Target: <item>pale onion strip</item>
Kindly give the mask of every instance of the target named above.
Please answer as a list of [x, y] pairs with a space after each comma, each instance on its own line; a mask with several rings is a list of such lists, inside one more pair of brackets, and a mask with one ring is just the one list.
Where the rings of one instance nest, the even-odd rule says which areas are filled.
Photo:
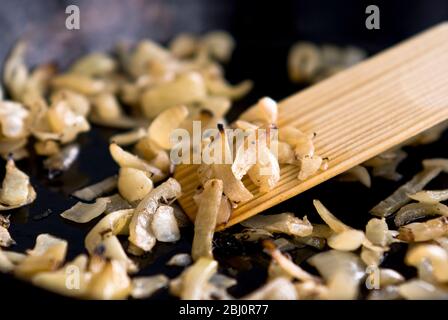
[[200, 40], [200, 45], [204, 47], [207, 51], [209, 55], [219, 61], [225, 62], [229, 60], [235, 47], [235, 41], [231, 35], [227, 32], [219, 30], [211, 31], [205, 34]]
[[285, 256], [280, 251], [271, 240], [265, 240], [263, 243], [265, 248], [271, 256], [286, 273], [298, 280], [303, 281], [319, 281], [319, 279], [305, 271], [299, 266]]
[[301, 237], [305, 237], [311, 235], [313, 231], [313, 227], [310, 223], [305, 216], [303, 220], [299, 218], [295, 217], [293, 213], [281, 213], [283, 214], [269, 215], [258, 215], [246, 220], [241, 223], [244, 227], [255, 229], [262, 229], [267, 231], [271, 233], [284, 233], [289, 235]]
[[363, 232], [358, 230], [350, 229], [351, 230], [346, 230], [339, 233], [336, 233], [327, 239], [327, 243], [329, 247], [337, 250], [346, 251], [353, 251], [358, 249], [363, 243], [365, 239], [365, 236]]
[[178, 253], [180, 254], [176, 254], [170, 258], [166, 264], [168, 266], [185, 267], [191, 264], [193, 261], [190, 255], [191, 254], [185, 253]]
[[217, 271], [218, 263], [214, 260], [207, 258], [200, 258], [191, 266], [186, 269], [182, 275], [182, 289], [179, 297], [183, 300], [200, 300], [202, 297], [204, 289], [208, 282], [211, 278]]
[[365, 186], [369, 188], [371, 187], [371, 179], [369, 173], [365, 167], [359, 165], [350, 169], [339, 176], [339, 180], [342, 181], [358, 181]]
[[86, 55], [76, 61], [71, 67], [71, 72], [81, 74], [88, 76], [104, 76], [113, 72], [116, 68], [116, 63], [114, 59], [103, 53], [95, 52]]
[[145, 251], [149, 251], [154, 247], [156, 240], [154, 233], [151, 228], [151, 224], [153, 219], [153, 216], [161, 203], [168, 204], [181, 195], [181, 186], [175, 179], [170, 178], [147, 194], [136, 208], [129, 227], [130, 231], [129, 239], [131, 243]]
[[416, 220], [430, 216], [439, 215], [448, 217], [448, 208], [446, 205], [439, 203], [412, 203], [404, 206], [397, 212], [394, 218], [394, 222], [397, 227], [399, 227], [412, 222]]
[[448, 200], [448, 189], [444, 189], [446, 190], [426, 190], [422, 191], [412, 194], [408, 195], [411, 199], [424, 203], [436, 203]]
[[53, 88], [58, 89], [69, 89], [84, 95], [91, 95], [98, 94], [106, 88], [106, 84], [102, 81], [85, 75], [72, 73], [68, 73], [62, 74], [56, 76], [51, 79], [51, 84]]
[[331, 250], [325, 252], [319, 253], [311, 257], [308, 261], [312, 266], [316, 267], [319, 272], [325, 279], [328, 289], [328, 298], [331, 299], [350, 299], [349, 300], [357, 298], [359, 291], [359, 282], [363, 279], [365, 272], [365, 267], [364, 265], [358, 256], [350, 252], [339, 251], [335, 250]]
[[141, 96], [141, 100], [140, 100], [144, 113], [147, 118], [153, 119], [163, 111], [168, 108], [178, 105], [186, 104], [200, 101], [205, 98], [207, 93], [203, 77], [199, 73], [193, 72], [180, 75], [172, 81], [147, 89]]
[[161, 170], [153, 166], [146, 161], [124, 150], [118, 145], [113, 143], [114, 144], [110, 144], [109, 148], [111, 155], [114, 160], [120, 167], [125, 168], [127, 167], [145, 171], [152, 174], [152, 178], [153, 182], [157, 182], [163, 179], [165, 176]]
[[448, 235], [448, 217], [441, 217], [422, 222], [417, 222], [406, 225], [399, 228], [399, 239], [408, 242], [420, 242], [427, 241], [438, 238], [443, 236]]
[[441, 167], [437, 166], [429, 166], [424, 168], [424, 170], [417, 174], [409, 181], [397, 189], [394, 193], [371, 209], [370, 213], [376, 216], [382, 217], [386, 217], [391, 215], [401, 207], [409, 202], [410, 202], [410, 198], [406, 195], [415, 193], [422, 190], [424, 187], [442, 171]]
[[448, 299], [448, 291], [446, 288], [442, 288], [422, 280], [412, 279], [398, 286], [399, 293], [403, 298], [411, 300], [444, 300]]
[[157, 208], [151, 223], [151, 228], [157, 241], [166, 242], [177, 242], [180, 238], [180, 233], [176, 218], [173, 213], [174, 209], [170, 206], [162, 205]]
[[320, 216], [324, 221], [334, 232], [338, 233], [351, 229], [350, 227], [346, 225], [332, 214], [319, 200], [313, 200], [313, 203], [317, 211]]
[[29, 71], [25, 63], [25, 56], [27, 48], [27, 45], [25, 41], [18, 41], [14, 46], [5, 62], [4, 66], [3, 75], [3, 79], [6, 88], [13, 98], [17, 100], [21, 99], [28, 81], [29, 75]]
[[436, 280], [443, 283], [448, 281], [448, 253], [444, 249], [439, 246], [430, 244], [423, 244], [415, 246], [409, 249], [406, 255], [405, 260], [406, 264], [412, 266], [417, 267], [426, 260], [431, 264], [432, 268], [432, 272]]
[[396, 285], [404, 282], [405, 278], [398, 272], [392, 269], [385, 268], [381, 268], [380, 271], [380, 286], [383, 288], [392, 285]]
[[155, 293], [159, 290], [168, 286], [169, 280], [165, 275], [160, 274], [152, 276], [144, 277], [136, 277], [132, 279], [132, 287], [131, 296], [136, 299], [143, 299], [151, 297]]
[[237, 204], [251, 200], [253, 198], [253, 194], [244, 186], [243, 182], [239, 180], [233, 175], [232, 170], [230, 165], [222, 164], [213, 164], [212, 167], [214, 179], [215, 178], [223, 181], [223, 186], [225, 195], [234, 203]]
[[145, 171], [129, 167], [123, 167], [119, 169], [118, 184], [118, 189], [121, 196], [125, 199], [131, 203], [136, 202], [144, 198], [153, 188], [153, 182], [150, 178], [150, 173]]
[[296, 290], [294, 286], [290, 280], [284, 277], [277, 277], [256, 290], [250, 294], [241, 299], [248, 300], [297, 300], [298, 296]]
[[120, 234], [124, 234], [128, 233], [128, 226], [134, 212], [134, 209], [125, 209], [110, 213], [100, 220], [90, 231], [87, 235], [85, 239], [85, 246], [87, 250], [90, 254], [93, 254], [98, 245], [102, 243], [103, 237], [109, 233], [115, 235]]
[[123, 299], [127, 298], [131, 291], [131, 280], [127, 274], [125, 266], [118, 261], [113, 260], [111, 261], [105, 261], [92, 275], [86, 290], [86, 297], [90, 299], [101, 300], [110, 300]]
[[274, 124], [277, 122], [278, 114], [278, 107], [276, 102], [272, 99], [268, 97], [264, 97], [257, 102], [255, 106], [248, 109], [250, 110], [246, 112], [238, 119], [241, 121], [254, 122], [261, 121], [266, 124]]
[[115, 176], [108, 177], [98, 182], [91, 185], [85, 187], [74, 192], [72, 195], [73, 196], [81, 200], [88, 201], [92, 201], [98, 197], [110, 192], [114, 190], [117, 186], [117, 176], [113, 175]]
[[127, 132], [113, 135], [110, 139], [110, 143], [115, 143], [120, 146], [124, 146], [131, 145], [136, 143], [142, 138], [146, 136], [146, 130], [143, 128], [138, 128]]
[[223, 183], [221, 180], [213, 179], [205, 183], [195, 220], [193, 244], [192, 247], [192, 257], [195, 261], [202, 257], [213, 258], [212, 247], [213, 236], [216, 224], [223, 192]]
[[91, 204], [87, 203], [77, 202], [74, 206], [60, 214], [62, 218], [78, 223], [87, 223], [101, 215], [106, 209], [109, 202], [108, 198], [98, 198], [95, 202]]
[[187, 108], [184, 106], [178, 106], [176, 107], [172, 107], [166, 110], [161, 113], [153, 120], [148, 129], [148, 136], [156, 145], [165, 150], [168, 150], [172, 148], [171, 135], [173, 131], [179, 128], [181, 123], [187, 118], [189, 113]]

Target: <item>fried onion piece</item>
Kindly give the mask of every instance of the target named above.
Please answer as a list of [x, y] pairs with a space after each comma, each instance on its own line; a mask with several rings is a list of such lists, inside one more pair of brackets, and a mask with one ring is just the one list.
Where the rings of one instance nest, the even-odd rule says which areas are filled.
[[397, 189], [394, 193], [371, 209], [370, 212], [372, 214], [379, 217], [387, 217], [395, 212], [404, 205], [408, 203], [411, 199], [406, 195], [415, 193], [422, 190], [427, 184], [439, 174], [443, 169], [439, 166], [426, 166], [421, 172], [417, 174], [409, 181]]
[[99, 269], [92, 272], [92, 276], [87, 287], [86, 296], [91, 299], [102, 300], [112, 300], [125, 299], [131, 292], [132, 287], [131, 280], [128, 276], [125, 267], [119, 261], [113, 260], [111, 261], [105, 261]]
[[306, 216], [302, 219], [295, 217], [293, 213], [281, 213], [283, 214], [269, 215], [258, 215], [246, 220], [241, 223], [244, 227], [255, 229], [262, 229], [272, 233], [283, 233], [294, 236], [305, 237], [311, 235], [313, 227], [306, 217]]
[[86, 223], [96, 218], [106, 211], [107, 206], [110, 201], [106, 198], [98, 198], [93, 204], [79, 202], [69, 209], [61, 213], [61, 217], [74, 222], [79, 223]]
[[151, 228], [151, 224], [155, 213], [160, 204], [168, 204], [181, 195], [181, 185], [174, 179], [169, 177], [169, 179], [148, 193], [138, 205], [133, 216], [129, 226], [130, 232], [129, 241], [136, 246], [145, 251], [150, 251], [154, 246], [156, 242], [156, 238], [152, 229]]
[[350, 169], [342, 174], [339, 178], [340, 181], [358, 181], [364, 185], [365, 186], [369, 188], [371, 187], [371, 179], [369, 173], [365, 167], [359, 165]]
[[221, 180], [213, 179], [205, 183], [195, 220], [193, 244], [192, 247], [192, 257], [195, 261], [202, 257], [213, 259], [212, 246], [212, 242], [222, 197], [223, 187], [223, 183]]
[[448, 217], [441, 217], [433, 219], [424, 222], [417, 222], [405, 225], [399, 228], [399, 239], [408, 242], [420, 242], [427, 241], [438, 238], [444, 236], [448, 234]]
[[63, 262], [65, 258], [68, 246], [67, 241], [54, 237], [48, 234], [41, 234], [36, 239], [36, 243], [34, 249], [29, 251], [27, 256], [15, 267], [14, 274], [19, 277], [28, 279], [41, 272], [52, 271], [56, 270]]
[[36, 197], [36, 193], [30, 183], [29, 178], [27, 175], [16, 167], [14, 161], [11, 159], [6, 162], [6, 174], [2, 183], [2, 186], [0, 190], [0, 211], [4, 210], [8, 210], [24, 206], [29, 204], [33, 202]]
[[197, 260], [193, 265], [189, 267], [183, 272], [181, 276], [182, 282], [181, 287], [180, 298], [184, 300], [199, 300], [203, 298], [204, 289], [207, 285], [209, 281], [216, 272], [217, 271], [218, 263], [214, 260], [207, 258], [202, 257]]
[[154, 215], [153, 219], [151, 223], [151, 228], [157, 240], [163, 242], [177, 242], [180, 238], [180, 233], [178, 224], [176, 218], [174, 214], [174, 210], [171, 206], [161, 205], [157, 209]]
[[404, 206], [399, 209], [394, 218], [394, 222], [397, 227], [399, 227], [424, 217], [436, 215], [448, 216], [448, 208], [446, 205], [439, 203], [412, 203]]
[[148, 173], [142, 170], [131, 168], [123, 167], [125, 168], [120, 168], [118, 180], [118, 189], [121, 196], [125, 199], [131, 203], [143, 199], [153, 188], [153, 183]]
[[405, 260], [406, 264], [411, 266], [418, 267], [426, 261], [430, 263], [432, 268], [432, 273], [434, 277], [438, 282], [443, 283], [448, 281], [448, 253], [444, 249], [437, 245], [429, 244], [421, 244], [416, 246], [409, 249], [406, 255]]
[[325, 252], [319, 253], [311, 257], [308, 261], [312, 266], [316, 267], [319, 272], [325, 279], [328, 289], [328, 299], [353, 299], [357, 298], [359, 291], [359, 282], [363, 279], [365, 271], [364, 265], [358, 256], [350, 252], [339, 251], [335, 250], [331, 250]]
[[90, 231], [87, 235], [85, 239], [85, 246], [87, 250], [92, 255], [99, 244], [100, 245], [103, 240], [103, 238], [109, 234], [115, 235], [122, 234], [127, 234], [129, 231], [129, 224], [135, 209], [123, 209], [108, 214], [97, 223]]
[[156, 145], [165, 150], [171, 149], [172, 147], [170, 136], [173, 130], [178, 129], [180, 125], [188, 116], [188, 109], [184, 106], [180, 106], [174, 107], [165, 110], [156, 117], [150, 125], [148, 129], [148, 136]]
[[151, 179], [153, 182], [157, 182], [163, 179], [165, 176], [161, 170], [152, 165], [146, 161], [124, 150], [116, 144], [112, 143], [109, 147], [110, 152], [112, 157], [117, 164], [122, 168], [132, 168], [148, 172], [148, 173], [152, 174]]
[[416, 193], [408, 195], [411, 199], [424, 203], [428, 203], [433, 204], [448, 200], [448, 189], [444, 189], [446, 190], [426, 190], [420, 191]]
[[81, 200], [87, 201], [91, 201], [102, 195], [103, 195], [112, 191], [117, 187], [117, 178], [115, 175], [106, 178], [98, 182], [91, 185], [85, 187], [74, 192], [72, 195], [73, 196]]

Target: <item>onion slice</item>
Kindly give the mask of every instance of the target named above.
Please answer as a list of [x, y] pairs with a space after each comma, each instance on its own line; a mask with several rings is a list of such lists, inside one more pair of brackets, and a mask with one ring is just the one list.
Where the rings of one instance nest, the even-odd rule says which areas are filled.
[[98, 198], [95, 203], [91, 204], [79, 202], [69, 209], [61, 213], [61, 217], [74, 222], [79, 223], [86, 223], [96, 218], [102, 214], [106, 209], [109, 202], [108, 198]]
[[103, 195], [112, 191], [117, 187], [117, 178], [115, 175], [104, 179], [94, 184], [88, 186], [76, 191], [71, 195], [81, 200], [87, 201], [91, 201], [102, 195]]

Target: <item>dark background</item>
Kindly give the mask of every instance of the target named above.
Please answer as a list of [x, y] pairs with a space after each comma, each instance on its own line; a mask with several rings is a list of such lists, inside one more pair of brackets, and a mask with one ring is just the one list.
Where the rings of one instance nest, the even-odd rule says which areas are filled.
[[[253, 78], [256, 87], [247, 98], [237, 103], [230, 116], [234, 117], [243, 109], [265, 94], [278, 100], [302, 88], [288, 82], [286, 70], [286, 58], [289, 47], [296, 41], [301, 40], [342, 45], [357, 45], [373, 54], [448, 18], [448, 0], [398, 0], [376, 1], [348, 0], [331, 1], [315, 0], [286, 0], [268, 1], [246, 0], [147, 0], [82, 0], [78, 1], [46, 0], [1, 0], [0, 5], [0, 62], [4, 59], [14, 42], [21, 36], [30, 41], [29, 65], [55, 60], [63, 68], [80, 54], [93, 50], [110, 50], [118, 40], [134, 41], [147, 37], [164, 43], [180, 32], [202, 33], [214, 29], [229, 30], [236, 39], [237, 46], [233, 59], [226, 69], [228, 78], [234, 82]], [[83, 251], [83, 241], [85, 234], [98, 220], [81, 227], [62, 220], [58, 214], [75, 203], [69, 196], [72, 191], [116, 173], [117, 168], [108, 155], [107, 146], [108, 138], [113, 131], [95, 128], [90, 133], [82, 135], [79, 140], [82, 146], [80, 157], [73, 167], [62, 176], [50, 181], [42, 170], [42, 159], [33, 156], [18, 163], [31, 177], [39, 197], [31, 206], [12, 212], [11, 233], [18, 243], [12, 250], [21, 252], [33, 246], [36, 235], [45, 231], [69, 240], [69, 259]], [[344, 221], [355, 227], [364, 227], [371, 206], [386, 196], [400, 184], [374, 180], [374, 192], [354, 184], [338, 185], [336, 195], [334, 182], [330, 181], [269, 211], [271, 212], [294, 211], [300, 215], [311, 214], [311, 200], [317, 196], [339, 214], [351, 215]], [[166, 269], [163, 264], [176, 252], [190, 252], [191, 230], [184, 230], [182, 240], [176, 245], [158, 244], [153, 252], [143, 262], [151, 266], [142, 270], [141, 274], [167, 273], [172, 278], [182, 270]], [[40, 299], [55, 296], [0, 274], [0, 296], [4, 294], [22, 299]], [[401, 167], [406, 179], [418, 170], [421, 157], [444, 156], [445, 144], [434, 145], [409, 152], [410, 156]], [[234, 292], [238, 297], [264, 283], [264, 272], [254, 267], [239, 276], [239, 288]], [[214, 239], [218, 255], [251, 253], [251, 248], [241, 248], [225, 236]], [[78, 4], [81, 14], [81, 29], [69, 31], [65, 27], [65, 7], [70, 4]], [[365, 9], [371, 3], [380, 7], [381, 30], [367, 30], [365, 26]], [[244, 262], [238, 261], [219, 261], [225, 266]], [[52, 210], [48, 218], [38, 218], [47, 210]], [[364, 217], [354, 216], [352, 210], [363, 212]], [[447, 188], [448, 184], [439, 181], [439, 187]], [[396, 259], [403, 260], [398, 251]]]

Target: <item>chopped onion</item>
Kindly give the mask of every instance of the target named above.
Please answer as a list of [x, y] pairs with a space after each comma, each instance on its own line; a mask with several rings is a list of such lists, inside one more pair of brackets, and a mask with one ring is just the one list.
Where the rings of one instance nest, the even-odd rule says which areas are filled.
[[8, 138], [17, 139], [25, 136], [27, 132], [27, 119], [29, 115], [29, 111], [21, 104], [16, 102], [10, 101], [0, 101], [0, 118], [1, 132], [4, 137]]
[[204, 186], [204, 190], [202, 194], [195, 220], [193, 244], [192, 247], [192, 257], [195, 261], [202, 257], [213, 258], [212, 249], [213, 234], [215, 229], [221, 201], [223, 189], [223, 182], [220, 180], [213, 179], [206, 182]]
[[7, 273], [13, 271], [13, 270], [15, 266], [5, 254], [5, 253], [0, 247], [0, 272]]
[[318, 279], [301, 268], [292, 261], [290, 260], [284, 255], [281, 252], [274, 244], [271, 240], [265, 240], [263, 243], [265, 248], [271, 256], [286, 273], [300, 281], [318, 281]]
[[151, 140], [158, 146], [163, 149], [168, 150], [172, 148], [171, 137], [172, 131], [179, 128], [180, 124], [187, 118], [188, 114], [188, 109], [184, 106], [180, 106], [176, 107], [172, 107], [164, 111], [157, 116], [152, 122], [148, 129], [148, 135]]
[[399, 228], [399, 239], [404, 241], [411, 242], [420, 242], [432, 240], [448, 234], [448, 217], [441, 217], [426, 221], [421, 223], [417, 222], [406, 225]]
[[198, 45], [198, 39], [194, 35], [187, 33], [182, 33], [178, 35], [170, 42], [169, 47], [170, 51], [175, 57], [179, 58], [183, 58], [191, 56], [196, 52]]
[[230, 59], [235, 46], [235, 42], [231, 35], [224, 31], [213, 31], [206, 33], [202, 38], [200, 44], [205, 47], [208, 53], [214, 58], [219, 61], [226, 62]]
[[412, 279], [402, 284], [398, 287], [399, 293], [403, 298], [411, 300], [444, 300], [448, 299], [448, 290], [429, 283], [422, 280]]
[[352, 228], [346, 225], [334, 216], [319, 200], [313, 200], [313, 203], [318, 213], [322, 219], [334, 232], [339, 233], [346, 231]]
[[59, 134], [61, 142], [66, 143], [72, 141], [76, 138], [78, 134], [89, 131], [91, 127], [83, 115], [79, 115], [72, 111], [67, 103], [63, 101], [60, 101], [49, 108], [47, 113], [50, 126], [51, 130], [55, 133]]
[[118, 180], [118, 189], [122, 197], [131, 203], [143, 199], [153, 188], [153, 183], [149, 176], [147, 172], [137, 169], [128, 167], [120, 168]]
[[243, 299], [248, 300], [297, 300], [298, 296], [295, 287], [289, 279], [282, 277], [277, 277], [258, 289], [243, 298]]
[[358, 230], [351, 229], [347, 230], [335, 234], [329, 237], [327, 241], [328, 245], [332, 248], [337, 250], [346, 251], [353, 251], [359, 248], [363, 243], [365, 239], [365, 236], [363, 232]]
[[76, 61], [71, 67], [71, 72], [88, 76], [104, 76], [109, 74], [116, 69], [116, 63], [114, 59], [105, 54], [96, 52], [87, 55]]
[[381, 268], [380, 271], [380, 284], [382, 288], [392, 285], [396, 285], [401, 283], [405, 281], [405, 279], [401, 274], [394, 270], [393, 269]]
[[123, 264], [129, 272], [133, 272], [137, 271], [137, 267], [135, 265], [127, 256], [119, 240], [115, 235], [108, 233], [109, 234], [104, 234], [103, 238], [101, 242], [95, 249], [95, 253], [100, 255], [105, 258], [111, 259], [119, 262]]
[[189, 72], [191, 73], [186, 73], [179, 76], [173, 81], [161, 84], [155, 87], [151, 87], [144, 92], [141, 97], [141, 103], [144, 113], [148, 118], [153, 119], [163, 111], [168, 108], [178, 105], [186, 104], [202, 100], [206, 95], [206, 89], [203, 77], [199, 74], [195, 72]]
[[2, 186], [0, 190], [0, 202], [5, 205], [0, 205], [0, 210], [7, 210], [17, 208], [29, 204], [35, 200], [36, 196], [34, 189], [30, 184], [29, 177], [15, 166], [14, 160], [11, 159], [6, 162], [6, 174], [2, 183]]
[[266, 145], [263, 145], [258, 147], [258, 155], [256, 164], [249, 169], [248, 174], [250, 178], [255, 185], [259, 186], [261, 192], [268, 192], [276, 186], [280, 179], [280, 169], [278, 161], [274, 154], [272, 153]]
[[192, 263], [192, 259], [190, 255], [190, 254], [185, 253], [181, 253], [173, 256], [170, 259], [166, 264], [168, 266], [185, 267], [191, 264]]
[[439, 246], [430, 244], [426, 244], [413, 247], [408, 250], [405, 260], [406, 264], [416, 267], [418, 267], [422, 262], [427, 261], [431, 264], [432, 268], [433, 274], [436, 280], [443, 283], [448, 281], [448, 253], [444, 249]]
[[78, 115], [84, 116], [84, 117], [88, 115], [90, 111], [90, 102], [85, 96], [70, 90], [63, 89], [54, 92], [51, 96], [50, 100], [52, 104], [56, 104], [60, 102], [60, 101], [64, 101], [73, 112]]
[[238, 204], [251, 200], [253, 198], [253, 194], [245, 187], [242, 181], [237, 179], [232, 172], [231, 166], [224, 164], [214, 164], [212, 166], [214, 179], [222, 180], [223, 184], [224, 193], [233, 203]]
[[412, 194], [408, 195], [411, 199], [424, 203], [428, 203], [433, 204], [438, 203], [442, 201], [448, 200], [448, 189], [444, 189], [446, 190], [432, 190], [422, 191]]
[[157, 209], [154, 215], [153, 219], [151, 223], [151, 228], [157, 240], [163, 242], [177, 242], [180, 238], [180, 233], [176, 218], [175, 218], [172, 207], [164, 205], [160, 205]]
[[319, 253], [311, 257], [308, 261], [312, 266], [316, 267], [319, 272], [324, 278], [328, 287], [328, 299], [353, 299], [357, 298], [359, 291], [359, 282], [363, 279], [365, 268], [362, 262], [357, 255], [349, 252], [332, 250], [320, 253]]
[[56, 89], [67, 89], [86, 95], [92, 95], [97, 94], [101, 92], [106, 88], [106, 84], [102, 80], [95, 79], [85, 75], [72, 73], [68, 73], [55, 76], [51, 80], [51, 85]]
[[186, 300], [200, 300], [202, 297], [204, 289], [211, 277], [216, 273], [218, 264], [217, 262], [211, 259], [202, 257], [197, 260], [194, 264], [186, 269], [182, 275], [182, 286], [180, 296], [181, 299]]
[[159, 290], [168, 286], [169, 280], [165, 275], [159, 274], [159, 275], [144, 277], [136, 277], [132, 279], [132, 287], [131, 296], [136, 299], [143, 299], [151, 297], [155, 292]]
[[11, 236], [7, 228], [1, 225], [0, 226], [0, 247], [8, 247], [13, 244], [15, 244], [15, 242], [13, 238]]
[[131, 219], [135, 209], [125, 209], [110, 213], [100, 220], [90, 231], [87, 235], [85, 239], [85, 244], [87, 251], [91, 254], [93, 254], [98, 245], [102, 242], [104, 236], [110, 234], [115, 235], [120, 234], [124, 234], [128, 233], [128, 227]]
[[153, 166], [144, 160], [124, 150], [116, 144], [112, 143], [109, 147], [110, 152], [112, 157], [118, 165], [122, 168], [132, 168], [140, 170], [145, 171], [152, 174], [151, 179], [152, 177], [153, 182], [157, 182], [163, 179], [165, 176], [161, 171], [161, 170]]
[[106, 261], [100, 269], [92, 273], [92, 276], [87, 288], [87, 297], [91, 299], [101, 300], [122, 299], [126, 298], [132, 290], [131, 281], [127, 275], [125, 267], [118, 261], [113, 260], [111, 261]]
[[382, 219], [373, 218], [369, 220], [366, 226], [366, 236], [369, 241], [373, 244], [382, 247], [387, 247], [390, 243], [394, 241], [393, 236], [393, 232], [389, 231], [388, 226], [384, 218]]
[[388, 217], [404, 205], [408, 203], [411, 199], [406, 195], [415, 193], [422, 190], [426, 185], [440, 173], [442, 169], [437, 166], [432, 166], [428, 167], [425, 167], [425, 169], [416, 175], [409, 181], [397, 189], [394, 193], [371, 209], [370, 213], [376, 216], [383, 217]]
[[94, 184], [88, 186], [76, 191], [71, 195], [81, 200], [87, 201], [91, 201], [102, 195], [103, 195], [112, 191], [117, 187], [117, 178], [115, 175], [104, 179]]
[[371, 179], [369, 173], [365, 167], [359, 165], [350, 169], [342, 174], [339, 178], [340, 181], [358, 181], [364, 185], [365, 186], [369, 188], [371, 187]]
[[129, 227], [130, 229], [129, 241], [144, 251], [149, 251], [154, 247], [156, 240], [153, 230], [151, 230], [151, 224], [155, 213], [161, 202], [167, 204], [175, 200], [181, 193], [181, 185], [174, 179], [169, 177], [169, 179], [148, 193], [138, 205], [133, 216]]
[[394, 222], [397, 227], [402, 226], [411, 222], [428, 216], [437, 215], [448, 216], [448, 208], [446, 205], [439, 203], [412, 203], [402, 207], [396, 214], [394, 218]]
[[255, 122], [260, 121], [266, 124], [274, 124], [277, 122], [278, 114], [278, 107], [276, 102], [272, 99], [268, 97], [263, 97], [265, 98], [260, 99], [255, 106], [251, 108], [240, 117], [239, 121]]
[[276, 233], [283, 233], [295, 236], [305, 237], [311, 235], [313, 227], [305, 216], [303, 220], [299, 218], [295, 217], [293, 213], [281, 213], [283, 214], [269, 215], [261, 215], [255, 216], [249, 219], [242, 222], [242, 225], [248, 228], [259, 229], [263, 229], [269, 232]]
[[106, 209], [109, 202], [108, 198], [98, 198], [95, 203], [91, 204], [79, 202], [69, 209], [60, 214], [65, 219], [78, 223], [86, 223], [96, 218], [102, 214]]
[[28, 255], [15, 267], [14, 271], [15, 275], [21, 278], [30, 278], [38, 273], [48, 271], [55, 271], [62, 263], [64, 261], [67, 250], [67, 241], [56, 238], [47, 234], [42, 234], [37, 237], [35, 246], [33, 250], [28, 251]]
[[116, 144], [120, 146], [124, 146], [131, 145], [136, 143], [142, 138], [146, 136], [146, 130], [143, 128], [139, 128], [123, 133], [114, 135], [110, 138], [110, 142]]

